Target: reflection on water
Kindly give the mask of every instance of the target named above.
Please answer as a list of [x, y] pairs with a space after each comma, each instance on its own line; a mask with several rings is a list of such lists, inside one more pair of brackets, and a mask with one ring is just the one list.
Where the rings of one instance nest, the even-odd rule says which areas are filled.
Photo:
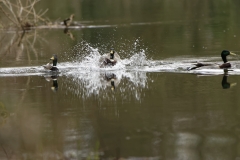
[[[113, 71], [109, 71], [107, 72], [89, 72], [77, 74], [76, 73], [72, 73], [68, 74], [68, 78], [71, 79], [70, 83], [65, 83], [66, 87], [70, 92], [74, 93], [78, 96], [84, 98], [84, 99], [93, 96], [91, 95], [96, 95], [101, 99], [110, 99], [114, 97], [113, 95], [115, 90], [115, 94], [120, 94], [121, 98], [126, 100], [132, 97], [134, 97], [138, 100], [140, 100], [142, 95], [141, 90], [146, 87], [147, 87], [147, 77], [145, 72], [137, 72]], [[128, 91], [130, 90], [131, 92]]]
[[52, 84], [51, 90], [55, 92], [58, 90], [58, 83], [57, 79], [59, 75], [56, 73], [51, 73], [53, 74], [49, 74], [43, 75], [46, 80], [46, 81], [50, 82], [48, 81], [52, 81], [53, 85]]
[[228, 89], [232, 87], [237, 85], [237, 83], [229, 83], [227, 79], [228, 79], [228, 75], [226, 74], [224, 74], [222, 80], [222, 88], [224, 89]]
[[[9, 157], [25, 157], [29, 159], [46, 158], [79, 159], [114, 159], [127, 158], [131, 159], [131, 154], [135, 157], [153, 159], [202, 159], [212, 159], [212, 157], [222, 159], [231, 159], [239, 152], [234, 149], [239, 142], [236, 136], [239, 132], [238, 116], [234, 107], [226, 107], [228, 99], [232, 99], [236, 92], [226, 94], [217, 92], [220, 90], [219, 81], [223, 76], [206, 76], [196, 79], [196, 75], [136, 72], [121, 70], [117, 71], [91, 71], [66, 73], [59, 75], [45, 74], [38, 76], [0, 77], [2, 91], [8, 90], [8, 94], [1, 93], [0, 97], [5, 97], [9, 94], [15, 97], [14, 101], [4, 100], [8, 106], [16, 106], [9, 112], [3, 107], [2, 112], [4, 125], [0, 132], [3, 147]], [[236, 76], [231, 76], [232, 81], [236, 81]], [[3, 149], [1, 157], [6, 158]], [[23, 102], [16, 105], [19, 99]], [[26, 81], [26, 87], [21, 86]], [[49, 89], [53, 87], [54, 93]], [[10, 115], [5, 113], [15, 113]]]
[[105, 73], [104, 76], [104, 78], [108, 84], [108, 87], [110, 82], [111, 90], [114, 91], [116, 87], [116, 85], [117, 87], [120, 82], [117, 78], [115, 74], [113, 73]]
[[2, 102], [0, 102], [0, 126], [1, 128], [4, 124], [5, 125], [6, 122], [8, 117], [9, 117], [10, 114], [9, 113], [6, 108]]
[[69, 28], [65, 28], [64, 30], [64, 34], [68, 35], [69, 36], [71, 40], [75, 40], [75, 38], [71, 31], [70, 32]]

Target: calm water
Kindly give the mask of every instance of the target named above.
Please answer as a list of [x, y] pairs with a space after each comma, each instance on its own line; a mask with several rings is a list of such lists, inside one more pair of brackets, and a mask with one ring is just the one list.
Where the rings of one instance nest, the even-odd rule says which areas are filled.
[[[60, 18], [65, 18], [74, 12], [76, 21], [84, 26], [80, 29], [69, 29], [69, 35], [65, 34], [63, 29], [43, 29], [27, 32], [21, 41], [21, 34], [14, 31], [0, 31], [0, 128], [0, 159], [117, 159], [142, 160], [149, 159], [153, 160], [164, 159], [188, 160], [209, 159], [236, 160], [240, 159], [240, 144], [239, 140], [240, 128], [240, 102], [239, 97], [240, 71], [239, 56], [229, 58], [233, 65], [233, 70], [226, 74], [220, 69], [207, 69], [192, 71], [185, 70], [196, 61], [208, 61], [221, 64], [220, 54], [223, 49], [228, 49], [240, 55], [240, 31], [239, 8], [240, 2], [236, 0], [208, 1], [191, 1], [153, 0], [149, 1], [145, 0], [132, 1], [126, 0], [106, 1], [71, 1], [65, 0], [60, 3], [56, 0], [50, 2], [40, 1], [38, 8], [49, 8], [48, 17], [53, 20]], [[122, 62], [112, 68], [100, 69], [96, 63], [102, 54], [108, 52], [113, 46], [122, 58]], [[56, 76], [45, 72], [41, 66], [47, 63], [52, 54], [58, 54], [60, 74]], [[108, 77], [113, 77], [112, 82]]]

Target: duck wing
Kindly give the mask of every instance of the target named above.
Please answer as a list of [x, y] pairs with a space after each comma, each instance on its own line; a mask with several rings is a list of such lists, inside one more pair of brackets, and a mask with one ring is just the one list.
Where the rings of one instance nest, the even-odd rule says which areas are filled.
[[45, 64], [47, 65], [41, 65], [45, 68], [43, 69], [50, 70], [53, 66], [49, 63]]
[[118, 53], [115, 52], [114, 57], [115, 62], [116, 61], [120, 61], [121, 59]]

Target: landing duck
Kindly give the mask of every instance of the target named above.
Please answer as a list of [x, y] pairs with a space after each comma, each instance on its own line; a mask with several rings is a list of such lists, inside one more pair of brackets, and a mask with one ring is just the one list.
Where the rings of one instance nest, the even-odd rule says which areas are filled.
[[44, 69], [52, 71], [58, 71], [59, 69], [55, 66], [57, 66], [57, 62], [58, 60], [57, 55], [54, 54], [50, 59], [51, 61], [52, 59], [52, 65], [49, 63], [48, 63], [45, 65], [43, 65]]
[[236, 55], [236, 54], [227, 50], [223, 50], [221, 53], [221, 57], [223, 61], [223, 64], [219, 65], [216, 66], [217, 65], [215, 64], [209, 64], [199, 63], [195, 64], [195, 67], [189, 67], [188, 70], [192, 70], [205, 66], [215, 66], [218, 68], [223, 69], [227, 69], [231, 68], [231, 64], [228, 62], [227, 57], [229, 55]]
[[115, 49], [111, 49], [110, 51], [111, 52], [103, 55], [102, 55], [100, 59], [99, 60], [100, 65], [101, 69], [102, 67], [113, 66], [117, 64], [117, 62], [119, 62], [121, 60], [119, 55], [113, 50]]

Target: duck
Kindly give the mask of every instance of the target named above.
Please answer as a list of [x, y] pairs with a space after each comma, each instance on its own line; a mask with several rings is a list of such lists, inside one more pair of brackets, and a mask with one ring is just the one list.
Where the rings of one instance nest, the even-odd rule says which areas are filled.
[[[232, 55], [235, 56], [236, 54], [227, 50], [223, 50], [221, 53], [221, 57], [224, 63], [220, 65], [217, 65], [217, 68], [223, 69], [227, 69], [231, 68], [231, 64], [228, 62], [227, 57], [228, 55]], [[192, 70], [205, 66], [213, 66], [216, 64], [205, 64], [198, 62], [199, 63], [195, 64], [195, 67], [190, 67], [186, 70]]]
[[52, 60], [52, 65], [49, 63], [48, 63], [45, 65], [43, 65], [44, 69], [47, 70], [53, 71], [57, 71], [60, 70], [56, 67], [57, 65], [57, 63], [58, 59], [56, 54], [55, 54], [49, 59]]
[[119, 55], [117, 54], [113, 48], [110, 50], [110, 53], [105, 54], [101, 56], [99, 60], [100, 65], [101, 69], [102, 67], [113, 66], [117, 64], [117, 62], [119, 62], [121, 60]]

